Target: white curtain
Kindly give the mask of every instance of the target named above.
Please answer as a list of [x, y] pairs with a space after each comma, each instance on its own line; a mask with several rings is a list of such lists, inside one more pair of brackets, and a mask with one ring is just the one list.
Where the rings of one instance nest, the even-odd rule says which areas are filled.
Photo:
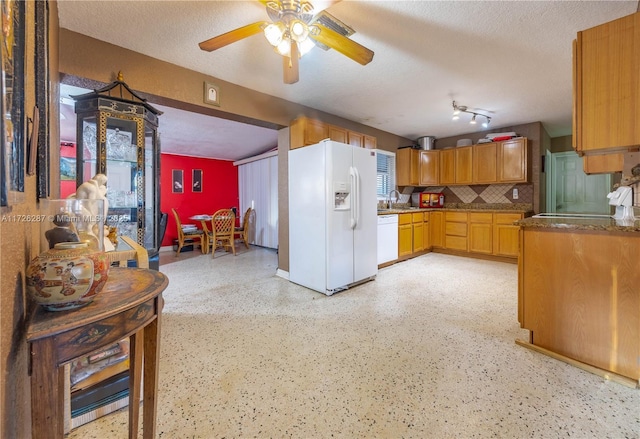
[[240, 210], [238, 215], [243, 215], [247, 208], [252, 207], [256, 210], [256, 222], [255, 239], [252, 243], [257, 245], [274, 249], [278, 247], [278, 176], [277, 155], [241, 164], [238, 167]]

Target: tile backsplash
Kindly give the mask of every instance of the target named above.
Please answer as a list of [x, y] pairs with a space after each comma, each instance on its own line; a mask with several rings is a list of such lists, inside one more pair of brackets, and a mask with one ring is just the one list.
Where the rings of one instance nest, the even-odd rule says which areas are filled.
[[[415, 192], [443, 192], [445, 199], [445, 203], [504, 204], [512, 203], [517, 204], [523, 203], [528, 204], [533, 204], [533, 185], [529, 184], [493, 184], [489, 185], [473, 185], [427, 187], [425, 188], [404, 188], [403, 195]], [[514, 189], [517, 189], [517, 199], [513, 197], [514, 193]], [[409, 202], [408, 196], [405, 202]]]

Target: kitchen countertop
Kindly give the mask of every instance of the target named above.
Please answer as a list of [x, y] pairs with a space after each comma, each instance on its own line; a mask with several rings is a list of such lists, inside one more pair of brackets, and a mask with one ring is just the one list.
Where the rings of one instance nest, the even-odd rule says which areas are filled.
[[569, 231], [577, 230], [590, 231], [629, 232], [640, 232], [640, 219], [630, 222], [619, 221], [612, 218], [542, 218], [530, 217], [517, 221], [515, 224], [525, 228], [556, 229], [563, 229]]
[[411, 207], [406, 204], [394, 204], [391, 209], [386, 209], [378, 210], [378, 215], [396, 214], [420, 212], [441, 211], [463, 210], [471, 212], [480, 211], [505, 212], [508, 213], [523, 213], [527, 215], [533, 214], [532, 207], [530, 204], [520, 203], [521, 204], [509, 203], [492, 204], [482, 203], [445, 203], [444, 208], [427, 208]]

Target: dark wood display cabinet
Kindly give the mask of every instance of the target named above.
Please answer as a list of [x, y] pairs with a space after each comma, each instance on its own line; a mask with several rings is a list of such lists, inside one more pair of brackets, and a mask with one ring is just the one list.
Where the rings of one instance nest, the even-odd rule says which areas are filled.
[[150, 251], [159, 247], [160, 191], [160, 151], [158, 133], [158, 116], [163, 113], [152, 106], [128, 87], [120, 72], [116, 81], [104, 87], [85, 94], [72, 96], [75, 101], [75, 111], [77, 115], [77, 186], [99, 173], [107, 175], [107, 197], [108, 201], [107, 224], [118, 228], [118, 235], [130, 237]]

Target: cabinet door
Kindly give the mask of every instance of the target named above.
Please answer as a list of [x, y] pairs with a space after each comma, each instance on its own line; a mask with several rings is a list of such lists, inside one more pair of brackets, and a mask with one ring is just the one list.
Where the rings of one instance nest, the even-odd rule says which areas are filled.
[[412, 148], [403, 148], [396, 151], [396, 170], [397, 186], [417, 186], [418, 184], [419, 152]]
[[376, 149], [377, 147], [377, 138], [372, 136], [365, 135], [364, 138], [364, 148], [369, 149]]
[[492, 229], [493, 229], [493, 213], [479, 213], [473, 212], [469, 214], [469, 230], [468, 243], [470, 252], [491, 254], [493, 249]]
[[472, 145], [467, 147], [460, 147], [455, 149], [455, 180], [456, 184], [472, 184], [472, 157], [473, 149]]
[[351, 131], [347, 131], [347, 143], [354, 146], [359, 147], [364, 147], [364, 135], [356, 132]]
[[426, 250], [430, 250], [431, 248], [430, 217], [430, 213], [428, 212], [424, 212], [423, 231], [423, 249]]
[[434, 247], [440, 248], [444, 247], [444, 212], [430, 212], [430, 221], [429, 219], [430, 227], [429, 225], [431, 236], [431, 246]]
[[497, 143], [486, 143], [473, 146], [473, 182], [479, 184], [489, 184], [497, 182]]
[[493, 254], [500, 256], [517, 257], [519, 252], [519, 226], [513, 225], [514, 222], [522, 218], [523, 214], [509, 213], [496, 213], [494, 216], [494, 224], [493, 237], [494, 241], [493, 250]]
[[640, 76], [640, 63], [637, 58], [640, 45], [640, 12], [638, 12], [578, 33], [576, 51], [577, 86], [575, 95], [577, 110], [577, 150], [588, 151], [628, 147], [640, 144], [640, 88], [637, 81]]
[[399, 225], [398, 230], [398, 256], [401, 257], [411, 255], [413, 251], [412, 224], [407, 224], [403, 225]]
[[413, 253], [419, 252], [423, 251], [424, 247], [424, 232], [423, 223], [422, 222], [418, 223], [413, 223], [412, 228], [413, 236], [412, 234], [413, 246]]
[[583, 169], [586, 174], [596, 174], [620, 172], [623, 172], [623, 167], [624, 153], [613, 153], [609, 154], [583, 156]]
[[311, 119], [307, 119], [306, 124], [305, 137], [304, 135], [306, 145], [316, 144], [325, 139], [329, 137], [328, 125], [320, 121], [315, 120]]
[[333, 126], [329, 126], [328, 129], [328, 133], [329, 137], [331, 140], [343, 143], [347, 143], [347, 131], [344, 129], [339, 127]]
[[455, 148], [440, 150], [439, 162], [440, 180], [439, 184], [444, 185], [455, 184]]
[[527, 154], [526, 139], [516, 139], [498, 143], [498, 178], [499, 182], [510, 182], [514, 183], [527, 181]]
[[419, 170], [420, 174], [419, 181], [419, 186], [435, 186], [439, 184], [439, 151], [435, 150], [428, 151], [419, 151]]

